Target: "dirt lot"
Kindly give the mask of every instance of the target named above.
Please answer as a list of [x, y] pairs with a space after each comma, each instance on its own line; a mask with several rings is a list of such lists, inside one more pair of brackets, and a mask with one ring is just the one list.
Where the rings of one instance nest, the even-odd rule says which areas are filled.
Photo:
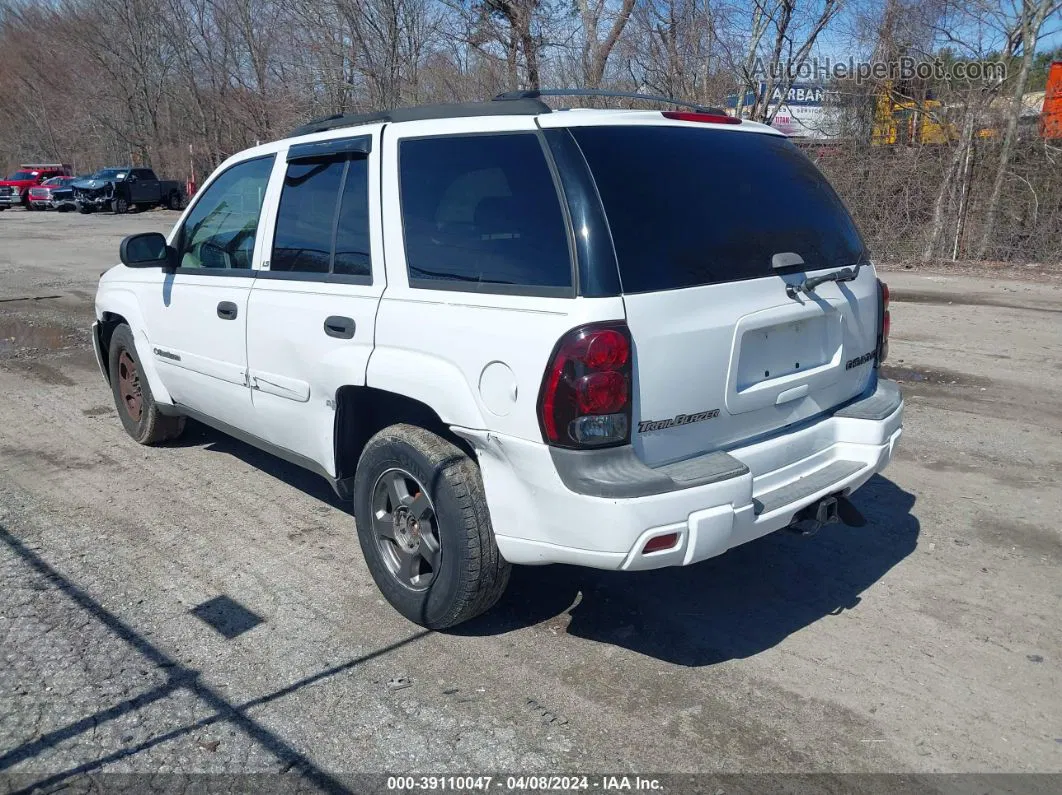
[[345, 772], [447, 772], [1062, 772], [1062, 489], [1062, 286], [909, 273], [888, 274], [894, 297], [891, 374], [905, 383], [906, 433], [894, 464], [856, 496], [870, 523], [861, 530], [833, 527], [807, 539], [779, 533], [688, 569], [619, 575], [561, 567], [517, 570], [508, 597], [494, 613], [452, 634], [427, 633], [408, 623], [380, 599], [361, 558], [350, 513], [322, 480], [198, 425], [173, 447], [144, 449], [125, 437], [93, 359], [87, 333], [95, 282], [130, 231], [170, 228], [177, 214], [163, 211], [121, 217], [13, 212], [0, 213], [0, 773], [0, 791], [36, 780], [55, 790], [72, 774], [117, 771], [281, 772], [315, 787], [336, 789]]

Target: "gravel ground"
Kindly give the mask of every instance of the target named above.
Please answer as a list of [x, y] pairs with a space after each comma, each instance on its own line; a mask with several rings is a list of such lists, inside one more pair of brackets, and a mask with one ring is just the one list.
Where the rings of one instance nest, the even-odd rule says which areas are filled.
[[[894, 297], [890, 374], [903, 382], [907, 403], [905, 435], [893, 465], [854, 499], [870, 521], [864, 529], [831, 527], [808, 539], [778, 533], [691, 568], [622, 575], [563, 567], [517, 569], [508, 595], [494, 612], [449, 634], [426, 632], [402, 619], [379, 596], [360, 556], [351, 513], [319, 478], [196, 424], [175, 446], [144, 449], [124, 435], [93, 358], [87, 334], [95, 282], [128, 232], [168, 229], [177, 216], [167, 210], [122, 217], [12, 212], [0, 213], [0, 775], [0, 792], [36, 784], [45, 791], [86, 789], [81, 774], [266, 774], [255, 787], [371, 790], [348, 774], [511, 772], [914, 774], [912, 790], [964, 790], [972, 782], [934, 774], [1062, 773], [1062, 535], [1057, 522], [1062, 509], [1062, 285], [903, 271], [888, 274]], [[1014, 790], [1059, 791], [1062, 778], [1022, 777]], [[881, 788], [879, 779], [822, 783], [822, 792]], [[767, 781], [735, 778], [719, 789], [765, 791]]]

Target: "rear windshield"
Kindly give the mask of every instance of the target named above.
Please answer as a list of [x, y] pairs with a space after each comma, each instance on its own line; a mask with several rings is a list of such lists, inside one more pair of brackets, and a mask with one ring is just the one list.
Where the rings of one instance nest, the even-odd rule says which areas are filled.
[[683, 127], [617, 126], [570, 128], [588, 161], [606, 212], [616, 250], [623, 289], [626, 293], [668, 290], [775, 275], [771, 260], [776, 253], [795, 252], [802, 257], [806, 265], [781, 272], [853, 265], [864, 256], [864, 244], [850, 216], [826, 180], [798, 148], [782, 136]]

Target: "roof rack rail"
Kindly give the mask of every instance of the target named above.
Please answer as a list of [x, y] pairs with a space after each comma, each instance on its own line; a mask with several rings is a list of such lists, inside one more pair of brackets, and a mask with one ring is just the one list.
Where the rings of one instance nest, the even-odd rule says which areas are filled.
[[453, 103], [417, 106], [359, 114], [335, 114], [310, 121], [290, 132], [287, 137], [295, 137], [334, 129], [378, 122], [399, 122], [420, 120], [484, 116], [523, 115], [535, 115], [552, 112], [549, 106], [534, 97], [525, 97], [504, 103], [480, 102]]
[[703, 105], [660, 95], [655, 95], [598, 89], [538, 89], [507, 92], [495, 96], [494, 101], [508, 102], [552, 96], [623, 98], [664, 103], [692, 109], [699, 113], [726, 115], [726, 111], [720, 108]]

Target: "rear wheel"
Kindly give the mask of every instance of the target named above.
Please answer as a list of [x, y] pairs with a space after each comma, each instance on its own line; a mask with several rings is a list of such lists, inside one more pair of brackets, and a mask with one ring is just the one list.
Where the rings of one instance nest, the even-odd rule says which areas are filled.
[[163, 415], [154, 400], [146, 377], [142, 372], [131, 330], [126, 324], [121, 324], [113, 331], [109, 352], [109, 375], [116, 408], [124, 428], [134, 440], [141, 444], [150, 445], [179, 437], [184, 428], [186, 418]]
[[170, 210], [181, 210], [181, 200], [180, 195], [176, 192], [172, 192], [168, 198], [167, 205]]
[[359, 461], [355, 478], [354, 503], [359, 540], [368, 568], [380, 590], [393, 607], [413, 622], [432, 629], [450, 628], [485, 612], [499, 600], [508, 583], [511, 567], [501, 556], [496, 545], [478, 466], [456, 446], [423, 428], [402, 424], [384, 429], [368, 442]]

